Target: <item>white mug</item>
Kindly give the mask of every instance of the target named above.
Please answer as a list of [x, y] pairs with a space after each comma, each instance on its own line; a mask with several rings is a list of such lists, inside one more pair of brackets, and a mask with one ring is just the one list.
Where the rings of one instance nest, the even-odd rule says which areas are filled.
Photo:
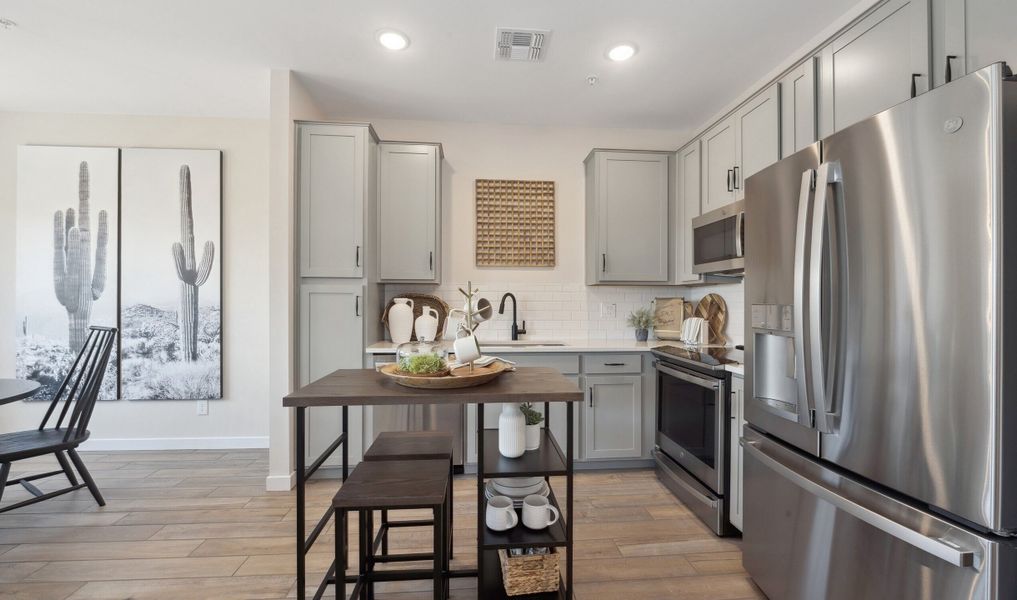
[[493, 496], [488, 500], [486, 512], [486, 524], [488, 528], [497, 531], [505, 531], [514, 527], [518, 524], [519, 518], [514, 508], [512, 500], [505, 496]]
[[456, 362], [460, 364], [469, 363], [480, 358], [481, 354], [479, 343], [475, 335], [464, 329], [459, 331], [461, 336], [454, 340], [453, 346], [456, 357]]
[[537, 530], [545, 528], [557, 522], [560, 516], [558, 509], [552, 505], [546, 497], [539, 495], [527, 495], [523, 501], [522, 518], [524, 525], [529, 528]]

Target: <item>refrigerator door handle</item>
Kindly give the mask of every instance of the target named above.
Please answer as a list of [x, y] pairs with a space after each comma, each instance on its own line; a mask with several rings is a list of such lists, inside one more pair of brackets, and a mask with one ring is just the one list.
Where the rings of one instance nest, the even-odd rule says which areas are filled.
[[809, 169], [802, 173], [800, 192], [798, 201], [794, 259], [793, 338], [795, 349], [794, 362], [798, 396], [799, 416], [799, 423], [807, 427], [813, 427], [809, 412], [811, 408], [808, 379], [806, 344], [806, 312], [805, 308], [807, 287], [806, 275], [807, 267], [807, 238], [809, 231], [808, 225], [811, 211], [810, 202], [811, 192], [815, 184], [816, 171]]
[[[811, 227], [808, 273], [808, 345], [807, 349], [810, 387], [812, 394], [816, 420], [815, 424], [818, 431], [828, 434], [833, 433], [831, 411], [828, 407], [826, 372], [828, 353], [828, 349], [824, 348], [822, 310], [822, 286], [824, 230], [828, 227], [828, 189], [832, 186], [839, 186], [843, 182], [839, 163], [822, 163], [817, 171], [815, 197]], [[837, 244], [842, 240], [836, 239]]]
[[772, 456], [756, 441], [743, 437], [740, 442], [743, 449], [767, 467], [810, 494], [855, 517], [873, 527], [922, 551], [937, 557], [957, 567], [974, 567], [976, 557], [981, 553], [960, 546], [952, 541], [936, 537], [930, 537], [890, 518], [883, 514], [843, 496], [823, 484], [821, 480], [817, 480], [792, 468]]

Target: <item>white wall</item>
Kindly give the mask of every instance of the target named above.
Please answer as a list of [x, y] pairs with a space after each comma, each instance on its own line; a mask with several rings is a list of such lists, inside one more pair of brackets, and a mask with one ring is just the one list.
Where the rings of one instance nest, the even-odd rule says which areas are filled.
[[268, 403], [270, 446], [270, 463], [266, 486], [270, 490], [289, 490], [294, 484], [293, 472], [294, 458], [291, 445], [293, 434], [293, 409], [282, 408], [281, 398], [295, 388], [295, 285], [296, 267], [295, 224], [295, 120], [322, 120], [323, 115], [295, 74], [285, 69], [273, 69], [270, 76], [270, 155], [269, 188], [272, 194], [269, 209], [271, 227], [268, 234], [269, 301], [270, 305], [268, 325], [269, 363], [265, 365], [268, 375]]
[[[11, 334], [0, 336], [0, 378], [14, 374], [14, 313], [15, 233], [17, 146], [23, 144], [78, 145], [82, 146], [216, 148], [223, 150], [224, 222], [222, 257], [224, 280], [223, 330], [224, 336], [224, 400], [210, 401], [209, 416], [197, 416], [195, 401], [115, 401], [99, 403], [91, 423], [92, 439], [85, 448], [264, 447], [268, 441], [268, 336], [268, 244], [269, 217], [268, 168], [269, 128], [268, 120], [0, 112], [0, 283], [0, 330]], [[17, 403], [0, 407], [0, 431], [37, 427], [45, 410], [44, 403]]]

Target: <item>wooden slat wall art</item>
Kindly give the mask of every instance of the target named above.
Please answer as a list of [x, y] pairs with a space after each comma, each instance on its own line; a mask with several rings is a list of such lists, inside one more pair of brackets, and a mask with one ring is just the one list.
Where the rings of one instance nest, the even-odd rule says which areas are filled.
[[555, 183], [550, 181], [495, 180], [477, 179], [475, 183], [476, 211], [476, 266], [481, 267], [551, 267], [555, 265]]

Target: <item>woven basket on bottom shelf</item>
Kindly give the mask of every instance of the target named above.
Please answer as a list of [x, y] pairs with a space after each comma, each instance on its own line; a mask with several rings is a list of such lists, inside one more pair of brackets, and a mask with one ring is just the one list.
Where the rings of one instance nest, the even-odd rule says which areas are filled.
[[539, 555], [508, 556], [507, 550], [502, 549], [498, 551], [503, 583], [507, 595], [512, 596], [540, 593], [553, 592], [559, 590], [559, 556], [555, 549], [551, 548], [549, 554]]

